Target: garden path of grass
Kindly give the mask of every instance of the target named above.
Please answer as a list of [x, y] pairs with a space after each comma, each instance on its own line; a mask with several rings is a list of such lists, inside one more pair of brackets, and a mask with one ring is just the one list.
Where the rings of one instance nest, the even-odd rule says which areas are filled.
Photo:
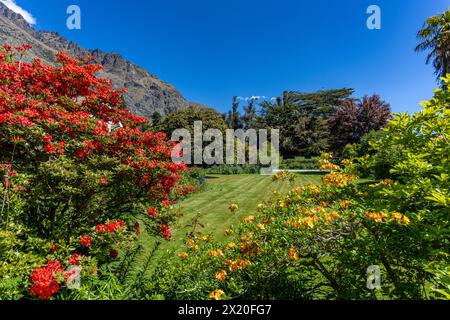
[[[162, 242], [154, 253], [154, 239], [142, 232], [141, 239], [141, 249], [137, 253], [130, 270], [129, 279], [141, 277], [147, 272], [151, 272], [159, 259], [167, 254], [174, 256], [173, 250], [181, 251], [189, 233], [192, 229], [191, 224], [196, 215], [204, 228], [196, 229], [204, 234], [211, 234], [215, 239], [220, 241], [225, 239], [224, 230], [234, 224], [238, 224], [244, 217], [254, 212], [257, 208], [258, 204], [273, 197], [273, 191], [284, 193], [297, 186], [304, 184], [320, 184], [322, 175], [305, 175], [301, 174], [294, 182], [284, 181], [272, 182], [272, 176], [254, 175], [208, 175], [207, 180], [207, 185], [204, 190], [190, 196], [175, 206], [174, 210], [178, 210], [183, 215], [172, 229], [172, 240]], [[232, 203], [238, 204], [239, 209], [235, 214], [231, 214], [227, 207]]]

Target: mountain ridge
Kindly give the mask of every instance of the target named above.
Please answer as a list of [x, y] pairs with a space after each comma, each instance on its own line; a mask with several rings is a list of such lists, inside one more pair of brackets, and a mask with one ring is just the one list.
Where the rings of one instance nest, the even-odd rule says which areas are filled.
[[92, 55], [95, 63], [102, 65], [104, 69], [98, 75], [112, 80], [116, 88], [126, 87], [125, 102], [130, 111], [138, 115], [151, 119], [153, 114], [157, 112], [163, 115], [183, 109], [188, 108], [192, 103], [186, 100], [174, 86], [160, 79], [156, 76], [133, 62], [127, 60], [121, 55], [117, 53], [107, 53], [99, 49], [90, 50], [83, 48], [76, 43], [65, 38], [56, 32], [36, 30], [29, 25], [20, 14], [14, 12], [0, 2], [0, 42], [15, 45], [27, 43], [33, 46], [30, 53], [30, 59], [39, 58], [47, 63], [55, 64], [54, 54], [59, 51], [64, 51], [72, 57], [76, 57]]

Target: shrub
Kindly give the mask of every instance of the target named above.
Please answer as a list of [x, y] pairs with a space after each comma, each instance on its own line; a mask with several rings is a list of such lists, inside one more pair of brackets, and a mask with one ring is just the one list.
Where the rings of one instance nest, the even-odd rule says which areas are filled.
[[[130, 235], [139, 229], [138, 221], [143, 221], [150, 234], [166, 237], [170, 236], [169, 224], [174, 219], [165, 209], [173, 198], [172, 194], [180, 185], [181, 177], [186, 168], [183, 164], [174, 164], [171, 160], [172, 143], [167, 141], [165, 134], [145, 131], [149, 126], [146, 120], [132, 114], [125, 108], [121, 91], [113, 90], [111, 81], [94, 77], [101, 66], [89, 63], [89, 59], [75, 60], [62, 53], [57, 53], [58, 66], [45, 65], [39, 59], [27, 64], [16, 59], [18, 53], [22, 58], [30, 47], [26, 45], [14, 49], [6, 45], [0, 57], [0, 239], [2, 264], [0, 276], [8, 281], [0, 283], [0, 288], [23, 286], [34, 268], [31, 293], [42, 298], [49, 298], [58, 292], [67, 269], [68, 256], [82, 255], [86, 265], [109, 265], [121, 251], [132, 247], [134, 240]], [[79, 244], [80, 237], [91, 232], [97, 226], [115, 229], [114, 221], [120, 221], [120, 228], [128, 226], [127, 237], [109, 237], [98, 239], [92, 235], [94, 245], [88, 250]], [[63, 249], [49, 252], [51, 243]], [[156, 210], [157, 214], [149, 217], [148, 210]]]

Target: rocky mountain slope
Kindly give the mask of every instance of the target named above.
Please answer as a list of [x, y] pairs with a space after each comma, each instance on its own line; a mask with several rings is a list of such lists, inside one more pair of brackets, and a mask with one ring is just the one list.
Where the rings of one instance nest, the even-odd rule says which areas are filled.
[[58, 51], [64, 51], [72, 56], [85, 56], [91, 54], [94, 58], [96, 63], [103, 65], [104, 70], [98, 75], [112, 80], [117, 88], [125, 87], [128, 91], [125, 97], [128, 108], [135, 114], [150, 118], [155, 111], [163, 115], [172, 112], [189, 107], [190, 103], [180, 94], [174, 86], [164, 82], [144, 69], [124, 59], [121, 55], [113, 53], [106, 53], [100, 50], [87, 50], [72, 42], [65, 39], [55, 32], [47, 32], [35, 30], [19, 15], [7, 8], [4, 4], [0, 2], [0, 44], [7, 43], [13, 45], [27, 43], [33, 46], [30, 57], [37, 57], [48, 63], [54, 63], [54, 54]]

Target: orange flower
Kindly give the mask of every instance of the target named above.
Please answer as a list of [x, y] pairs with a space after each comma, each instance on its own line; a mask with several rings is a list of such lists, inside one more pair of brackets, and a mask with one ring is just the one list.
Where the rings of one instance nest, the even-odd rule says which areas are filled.
[[215, 277], [218, 281], [223, 282], [227, 280], [228, 276], [227, 272], [224, 270], [219, 270], [215, 275]]
[[226, 248], [228, 249], [226, 250], [231, 250], [235, 248], [236, 246], [236, 244], [234, 243], [229, 243]]
[[380, 212], [366, 212], [366, 217], [370, 219], [376, 221], [374, 222], [380, 223], [384, 221], [388, 216], [386, 213]]
[[298, 261], [300, 259], [297, 252], [294, 248], [289, 248], [288, 250], [288, 254], [294, 261]]
[[327, 213], [325, 214], [325, 218], [327, 222], [331, 222], [337, 218], [339, 217], [339, 216], [338, 212], [334, 211], [330, 212], [332, 213]]
[[216, 250], [212, 250], [208, 251], [208, 255], [211, 257], [215, 257], [222, 256], [224, 255], [222, 250], [218, 249]]
[[314, 229], [314, 219], [310, 217], [308, 217], [303, 219], [302, 218], [301, 223], [307, 226], [312, 229], [313, 227]]
[[354, 177], [348, 174], [343, 173], [333, 172], [333, 173], [326, 175], [323, 179], [323, 183], [326, 185], [333, 185], [339, 187], [344, 187], [354, 180]]
[[228, 266], [230, 270], [231, 271], [242, 270], [246, 268], [251, 265], [251, 262], [247, 260], [239, 259], [235, 260], [226, 260], [225, 262]]
[[184, 260], [185, 259], [187, 259], [189, 255], [187, 255], [189, 254], [185, 252], [181, 252], [179, 255], [180, 258]]
[[223, 295], [224, 295], [224, 291], [219, 289], [218, 290], [214, 290], [214, 291], [210, 293], [209, 297], [214, 300], [221, 300]]
[[244, 223], [252, 223], [254, 221], [255, 217], [256, 216], [251, 215], [243, 219]]
[[341, 200], [340, 207], [344, 208], [348, 208], [350, 204], [350, 201], [346, 200], [342, 201]]
[[399, 224], [403, 224], [408, 225], [410, 223], [410, 219], [404, 215], [400, 213], [396, 212], [395, 212], [391, 214], [395, 221], [396, 220]]

